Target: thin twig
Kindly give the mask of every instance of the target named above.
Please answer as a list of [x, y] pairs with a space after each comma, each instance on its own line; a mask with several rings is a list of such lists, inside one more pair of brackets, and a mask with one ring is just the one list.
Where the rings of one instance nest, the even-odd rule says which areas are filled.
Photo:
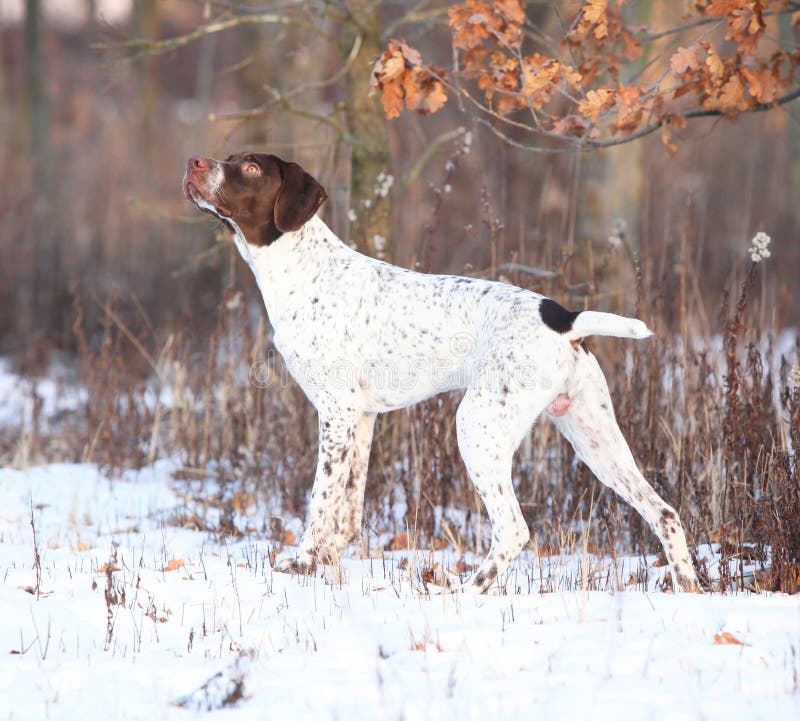
[[443, 133], [432, 141], [418, 159], [400, 183], [400, 187], [401, 191], [418, 178], [426, 165], [441, 148], [447, 143], [463, 135], [467, 132], [465, 127], [461, 126], [453, 130]]
[[[696, 20], [658, 32], [651, 32], [647, 31], [633, 34], [636, 39], [645, 42], [649, 42], [672, 35], [678, 34], [686, 30], [712, 23], [717, 22], [722, 19], [717, 16], [711, 16]], [[796, 3], [790, 3], [787, 7], [777, 11], [766, 11], [762, 12], [762, 17], [777, 16], [794, 12], [800, 9], [800, 4]]]
[[108, 303], [102, 304], [95, 298], [95, 302], [114, 323], [118, 328], [140, 353], [156, 374], [163, 384], [165, 380], [157, 362], [153, 357], [131, 331], [127, 327], [119, 316]]
[[553, 279], [561, 276], [561, 272], [533, 267], [515, 262], [507, 262], [502, 264], [484, 269], [485, 270], [477, 271], [468, 274], [477, 277], [491, 277], [499, 273], [503, 273], [518, 272], [535, 277]]
[[363, 36], [359, 34], [356, 37], [350, 52], [342, 68], [327, 79], [317, 82], [300, 85], [283, 94], [272, 88], [273, 97], [272, 101], [252, 109], [227, 113], [213, 114], [208, 115], [210, 121], [242, 119], [249, 119], [265, 115], [282, 100], [287, 101], [292, 98], [303, 93], [314, 90], [319, 90], [334, 84], [340, 80], [348, 73], [360, 50], [363, 40]]
[[314, 24], [289, 16], [270, 13], [263, 13], [254, 15], [240, 15], [207, 24], [189, 33], [162, 40], [151, 40], [139, 38], [125, 41], [105, 43], [94, 43], [89, 46], [93, 49], [102, 50], [137, 50], [146, 52], [150, 54], [160, 54], [186, 46], [208, 35], [244, 25], [255, 24], [269, 24], [294, 25], [307, 30], [323, 38], [332, 44], [337, 45], [337, 41]]

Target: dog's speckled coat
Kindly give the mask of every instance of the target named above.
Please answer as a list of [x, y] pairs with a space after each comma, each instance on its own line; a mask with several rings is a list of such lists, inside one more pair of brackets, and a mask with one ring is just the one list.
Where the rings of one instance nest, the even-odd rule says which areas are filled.
[[346, 246], [314, 213], [327, 196], [321, 186], [299, 167], [270, 155], [242, 153], [223, 161], [192, 157], [184, 179], [185, 193], [197, 206], [218, 216], [233, 231], [237, 248], [254, 273], [274, 329], [274, 341], [292, 373], [319, 413], [319, 458], [311, 497], [308, 527], [300, 542], [298, 556], [280, 562], [279, 570], [310, 573], [318, 563], [336, 564], [347, 544], [360, 533], [368, 459], [376, 413], [404, 407], [447, 390], [465, 389], [457, 414], [457, 440], [467, 470], [486, 507], [493, 528], [489, 554], [461, 589], [484, 592], [525, 546], [530, 536], [510, 479], [513, 453], [538, 416], [549, 407], [551, 418], [596, 476], [640, 512], [662, 542], [678, 589], [692, 591], [698, 587], [679, 517], [642, 477], [615, 419], [605, 379], [595, 358], [578, 345], [580, 338], [594, 333], [639, 338], [651, 335], [641, 321], [603, 313], [570, 313], [543, 296], [509, 285], [476, 279], [416, 273], [364, 256]]

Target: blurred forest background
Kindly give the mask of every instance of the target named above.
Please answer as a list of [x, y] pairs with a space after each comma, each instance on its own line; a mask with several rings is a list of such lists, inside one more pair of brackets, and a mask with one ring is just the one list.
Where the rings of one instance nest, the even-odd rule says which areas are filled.
[[[451, 103], [435, 115], [386, 120], [379, 98], [368, 96], [371, 67], [391, 37], [405, 37], [432, 62], [452, 61], [446, 3], [351, 0], [276, 3], [178, 0], [0, 0], [0, 353], [35, 384], [58, 363], [80, 375], [88, 393], [83, 413], [39, 425], [35, 401], [31, 425], [4, 437], [1, 457], [23, 463], [66, 457], [120, 465], [144, 463], [165, 454], [183, 453], [187, 472], [240, 482], [235, 492], [276, 490], [288, 511], [302, 514], [315, 458], [316, 419], [297, 388], [259, 389], [247, 380], [248, 367], [269, 353], [270, 341], [259, 294], [226, 233], [182, 198], [181, 179], [188, 156], [199, 153], [219, 157], [249, 147], [297, 161], [322, 182], [331, 197], [320, 213], [340, 237], [369, 253], [427, 271], [470, 274], [515, 282], [566, 304], [639, 315], [662, 339], [629, 355], [616, 341], [597, 341], [623, 424], [648, 475], [668, 500], [680, 506], [694, 538], [767, 543], [800, 529], [797, 462], [789, 436], [800, 433], [800, 411], [788, 375], [797, 362], [796, 333], [799, 317], [800, 103], [728, 119], [697, 119], [678, 133], [672, 155], [656, 135], [601, 152], [533, 152], [511, 147]], [[410, 412], [379, 429], [371, 475], [403, 486], [409, 515], [421, 529], [442, 535], [434, 508], [449, 504], [478, 510], [457, 457], [452, 423], [455, 398]], [[635, 547], [649, 547], [653, 540], [611, 498], [598, 504], [587, 471], [574, 467], [565, 449], [542, 465], [540, 450], [554, 439], [547, 430], [522, 455], [517, 473], [528, 516], [551, 540], [592, 507], [602, 520], [603, 539], [615, 541], [613, 519], [625, 514]], [[628, 2], [625, 13], [654, 29], [679, 24], [684, 3]], [[526, 2], [528, 17], [553, 36], [579, 2]], [[772, 259], [749, 272], [749, 241], [758, 230], [772, 236]], [[796, 567], [799, 534], [785, 544], [784, 588]], [[392, 483], [370, 491], [370, 504], [379, 517], [389, 503]], [[778, 39], [794, 31], [787, 17], [770, 18], [770, 30]], [[783, 526], [774, 509], [798, 505], [793, 527]], [[549, 500], [556, 485], [562, 488], [561, 506]], [[766, 355], [747, 359], [747, 342]], [[667, 39], [672, 50], [682, 41], [679, 33]]]

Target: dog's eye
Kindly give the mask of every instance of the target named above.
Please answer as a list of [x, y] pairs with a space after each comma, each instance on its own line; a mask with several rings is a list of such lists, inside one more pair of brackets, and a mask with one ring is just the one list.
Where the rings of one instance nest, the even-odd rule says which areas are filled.
[[246, 162], [243, 167], [243, 171], [248, 175], [256, 176], [261, 174], [261, 169], [259, 165], [253, 162]]

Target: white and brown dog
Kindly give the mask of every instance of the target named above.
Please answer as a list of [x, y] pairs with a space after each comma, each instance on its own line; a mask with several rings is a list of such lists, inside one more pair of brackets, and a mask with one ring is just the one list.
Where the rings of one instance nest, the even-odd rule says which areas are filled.
[[336, 564], [348, 543], [360, 533], [368, 459], [376, 414], [407, 406], [445, 391], [466, 390], [457, 412], [457, 439], [468, 473], [484, 503], [493, 528], [490, 553], [461, 589], [484, 592], [528, 542], [529, 532], [514, 492], [511, 474], [513, 452], [536, 419], [545, 411], [597, 477], [639, 511], [662, 542], [678, 590], [699, 589], [679, 516], [644, 479], [617, 424], [605, 378], [594, 356], [579, 346], [580, 339], [593, 334], [643, 339], [652, 334], [642, 321], [593, 311], [569, 312], [554, 301], [511, 285], [461, 277], [421, 274], [367, 257], [346, 246], [315, 213], [328, 196], [320, 184], [298, 165], [267, 154], [240, 153], [221, 160], [192, 156], [183, 181], [185, 195], [200, 208], [214, 214], [230, 228], [239, 251], [254, 273], [274, 331], [274, 342], [291, 372], [319, 412], [319, 455], [310, 503], [309, 521], [296, 556], [278, 563], [278, 570], [308, 574], [319, 564]]

